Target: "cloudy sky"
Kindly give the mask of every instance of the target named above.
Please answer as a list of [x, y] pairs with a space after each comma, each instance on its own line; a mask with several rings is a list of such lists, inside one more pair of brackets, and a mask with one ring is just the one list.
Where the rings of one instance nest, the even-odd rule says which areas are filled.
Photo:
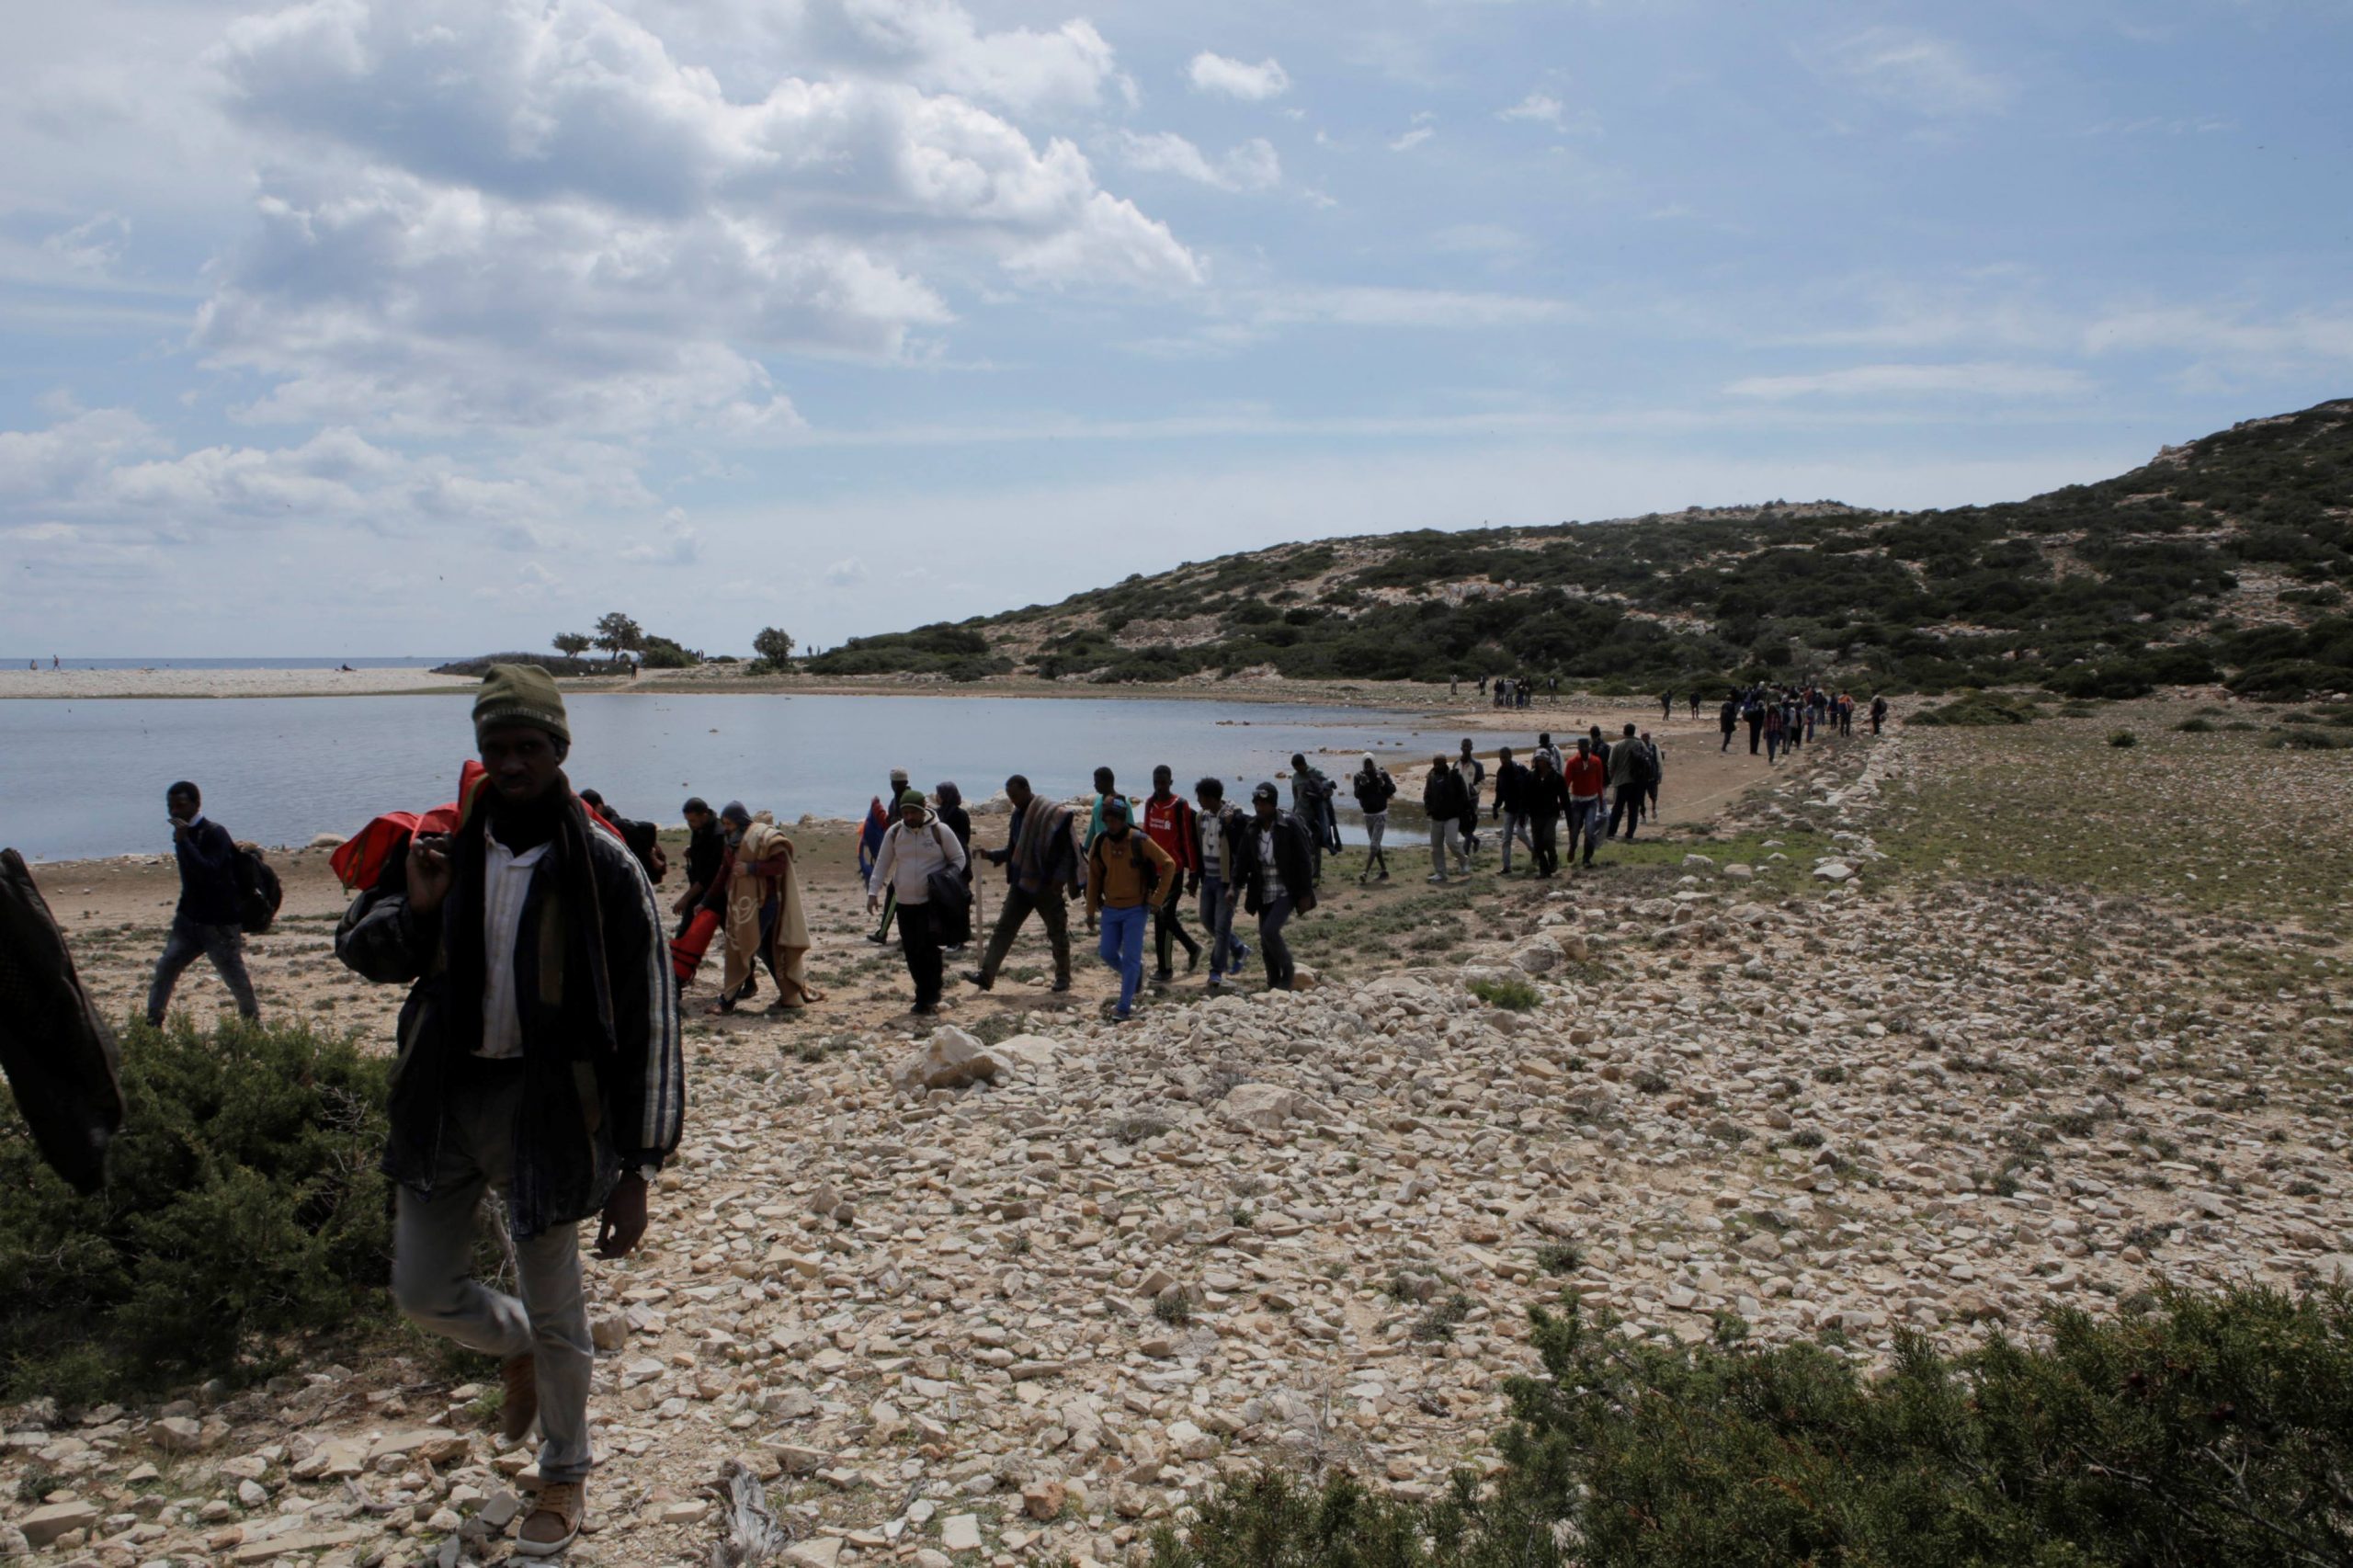
[[1345, 6], [1124, 0], [101, 0], [16, 9], [0, 70], [0, 654], [404, 654], [534, 646], [614, 607], [695, 646], [740, 651], [770, 623], [812, 642], [1007, 608], [1267, 541], [1342, 532], [1586, 518], [1776, 496], [1915, 506], [2005, 498], [2131, 467], [2165, 442], [2353, 391], [2353, 11], [2338, 0], [1987, 0], [1976, 6], [1691, 0], [1356, 0]]

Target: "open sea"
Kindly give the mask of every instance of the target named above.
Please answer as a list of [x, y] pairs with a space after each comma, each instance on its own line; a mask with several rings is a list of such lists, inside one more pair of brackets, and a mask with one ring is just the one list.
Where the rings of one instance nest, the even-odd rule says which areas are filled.
[[[675, 824], [687, 796], [701, 795], [715, 808], [734, 798], [788, 822], [802, 814], [860, 818], [894, 765], [908, 767], [920, 789], [954, 779], [972, 802], [991, 797], [1017, 771], [1052, 799], [1090, 791], [1093, 768], [1108, 764], [1131, 797], [1149, 792], [1151, 767], [1165, 761], [1188, 797], [1198, 777], [1218, 775], [1237, 801], [1302, 752], [1337, 778], [1369, 750], [1393, 769], [1459, 739], [1412, 717], [1351, 710], [1187, 700], [860, 696], [579, 694], [567, 699], [575, 739], [568, 771], [576, 788], [596, 788], [620, 814]], [[0, 842], [39, 861], [170, 850], [163, 797], [171, 781], [188, 778], [203, 790], [206, 812], [238, 837], [271, 846], [302, 845], [323, 831], [348, 835], [380, 811], [425, 809], [450, 799], [472, 742], [467, 695], [403, 697], [0, 701]], [[278, 662], [276, 667], [334, 666], [329, 661]], [[1342, 788], [1343, 827], [1354, 811]]]

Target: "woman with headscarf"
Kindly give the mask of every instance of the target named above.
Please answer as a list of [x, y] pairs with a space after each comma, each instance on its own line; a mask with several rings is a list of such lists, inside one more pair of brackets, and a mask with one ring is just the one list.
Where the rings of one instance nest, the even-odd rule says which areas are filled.
[[[963, 806], [960, 787], [954, 781], [941, 781], [935, 787], [935, 815], [955, 836], [966, 855], [961, 875], [968, 889], [974, 885], [974, 867], [972, 852], [972, 820], [968, 810]], [[943, 948], [943, 952], [961, 952], [965, 943]], [[972, 920], [977, 926], [977, 910]]]
[[722, 911], [725, 946], [719, 1012], [729, 1012], [757, 991], [756, 965], [765, 961], [779, 992], [774, 1007], [794, 1010], [820, 998], [804, 977], [810, 943], [793, 845], [765, 811], [755, 817], [740, 801], [730, 801], [721, 812], [721, 824], [728, 847], [728, 858], [708, 897]]

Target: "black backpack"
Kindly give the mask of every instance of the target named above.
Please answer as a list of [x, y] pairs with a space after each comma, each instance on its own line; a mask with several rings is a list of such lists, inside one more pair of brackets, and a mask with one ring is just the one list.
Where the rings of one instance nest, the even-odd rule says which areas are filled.
[[280, 881], [258, 846], [242, 844], [236, 846], [233, 866], [239, 894], [239, 926], [244, 934], [256, 936], [268, 932], [282, 903], [283, 893]]

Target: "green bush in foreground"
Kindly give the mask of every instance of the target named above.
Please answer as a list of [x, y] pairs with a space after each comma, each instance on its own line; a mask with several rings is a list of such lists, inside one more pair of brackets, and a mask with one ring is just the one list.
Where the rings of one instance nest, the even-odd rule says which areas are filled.
[[1492, 1006], [1513, 1011], [1529, 1011], [1537, 1006], [1541, 999], [1540, 993], [1528, 982], [1511, 978], [1474, 980], [1468, 988], [1472, 994]]
[[2246, 1288], [2217, 1296], [2162, 1291], [2153, 1311], [2098, 1321], [2071, 1311], [2055, 1315], [2048, 1349], [2000, 1338], [1950, 1358], [1907, 1335], [1887, 1374], [1875, 1380], [1811, 1344], [1765, 1350], [1631, 1343], [1576, 1312], [1535, 1313], [1544, 1375], [1508, 1381], [1514, 1418], [1500, 1445], [1511, 1468], [1485, 1490], [1458, 1475], [1448, 1496], [1423, 1506], [1375, 1495], [1344, 1474], [1314, 1487], [1271, 1471], [1229, 1486], [1207, 1499], [1184, 1537], [1165, 1528], [1153, 1540], [1154, 1568], [1665, 1568], [1805, 1564], [1819, 1568], [1949, 1568], [1994, 1563], [2053, 1568], [2153, 1568], [2353, 1562], [2346, 1475], [2353, 1470], [2353, 1299], [2337, 1290], [2299, 1299]]
[[378, 1170], [390, 1062], [302, 1026], [229, 1022], [201, 1033], [182, 1018], [162, 1032], [135, 1023], [122, 1036], [126, 1124], [111, 1149], [108, 1186], [82, 1199], [41, 1165], [12, 1103], [0, 1103], [0, 1399], [49, 1394], [70, 1405], [236, 1370], [278, 1335], [382, 1317], [391, 1246], [385, 1184]]

